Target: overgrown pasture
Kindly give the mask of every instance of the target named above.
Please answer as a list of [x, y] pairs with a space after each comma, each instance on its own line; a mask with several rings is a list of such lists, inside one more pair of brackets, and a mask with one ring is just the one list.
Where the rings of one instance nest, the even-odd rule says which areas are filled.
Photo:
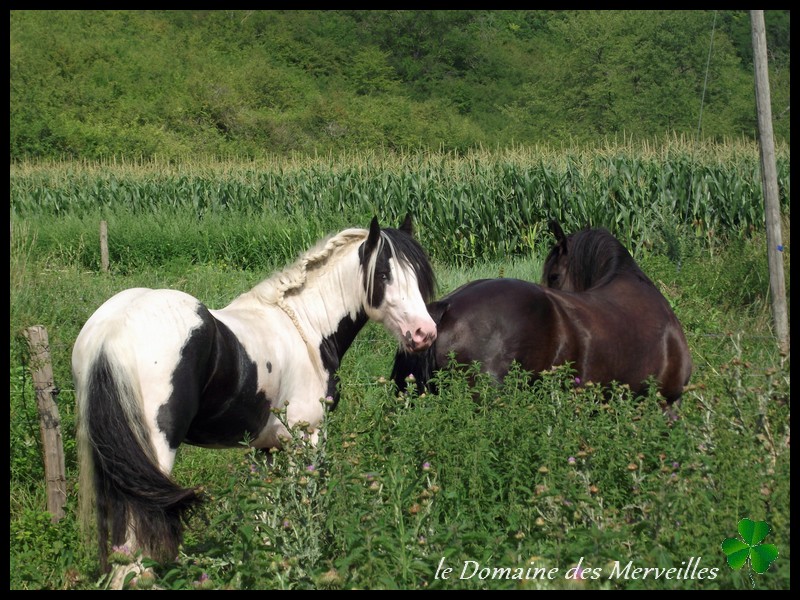
[[[696, 368], [675, 423], [663, 416], [654, 397], [636, 401], [621, 387], [604, 403], [595, 388], [575, 388], [568, 367], [557, 369], [531, 387], [522, 373], [513, 373], [500, 388], [482, 379], [470, 390], [462, 373], [443, 374], [438, 395], [398, 396], [388, 378], [395, 348], [392, 338], [377, 325], [368, 324], [344, 359], [340, 407], [327, 415], [321, 443], [313, 449], [297, 441], [271, 459], [245, 448], [221, 451], [182, 446], [173, 475], [183, 484], [202, 486], [210, 501], [192, 519], [176, 563], [155, 566], [156, 578], [133, 581], [135, 587], [238, 589], [296, 588], [585, 589], [788, 589], [790, 584], [790, 358], [779, 353], [772, 331], [757, 152], [752, 147], [729, 146], [694, 149], [677, 144], [663, 149], [608, 148], [595, 154], [531, 150], [458, 157], [449, 155], [375, 156], [218, 165], [20, 164], [11, 166], [10, 355], [10, 589], [95, 589], [107, 583], [98, 571], [95, 548], [80, 537], [76, 519], [75, 411], [69, 360], [75, 336], [92, 311], [117, 291], [136, 286], [179, 288], [217, 309], [289, 262], [319, 238], [347, 226], [365, 226], [375, 213], [385, 225], [396, 225], [407, 211], [413, 211], [418, 235], [434, 259], [442, 294], [474, 278], [504, 276], [538, 280], [549, 240], [545, 220], [559, 217], [566, 232], [585, 225], [605, 225], [621, 238], [673, 306], [686, 331]], [[55, 524], [45, 511], [44, 469], [28, 352], [20, 332], [36, 323], [48, 329], [67, 466], [67, 516]], [[721, 546], [744, 518], [766, 521], [780, 555], [764, 574], [730, 568]], [[778, 153], [786, 281], [789, 294], [789, 150]], [[100, 219], [108, 221], [111, 269], [102, 273], [97, 239]]]

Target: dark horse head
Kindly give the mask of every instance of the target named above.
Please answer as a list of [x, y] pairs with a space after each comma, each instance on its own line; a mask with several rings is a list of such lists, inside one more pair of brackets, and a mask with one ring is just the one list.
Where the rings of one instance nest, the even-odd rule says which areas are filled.
[[[628, 360], [651, 365], [646, 371], [659, 382], [659, 390], [671, 406], [677, 406], [684, 388], [688, 383], [692, 368], [690, 354], [683, 330], [669, 303], [651, 280], [641, 269], [624, 245], [605, 228], [587, 228], [566, 236], [557, 221], [551, 220], [548, 225], [556, 240], [544, 263], [541, 281], [547, 288], [581, 294], [582, 298], [602, 299], [618, 313], [617, 318], [622, 321], [616, 341], [625, 340], [628, 336], [627, 328], [636, 333], [637, 345], [644, 347], [652, 345], [654, 349], [645, 351], [638, 360], [632, 352]], [[640, 381], [616, 379], [629, 384], [635, 392], [643, 392], [647, 389]], [[615, 351], [609, 348], [606, 352], [613, 360]]]
[[621, 275], [631, 276], [646, 284], [653, 286], [652, 282], [643, 272], [625, 247], [605, 228], [585, 229], [566, 236], [558, 222], [552, 219], [549, 223], [550, 230], [556, 238], [556, 243], [550, 251], [544, 262], [541, 284], [550, 288], [573, 292], [581, 292], [607, 284]]

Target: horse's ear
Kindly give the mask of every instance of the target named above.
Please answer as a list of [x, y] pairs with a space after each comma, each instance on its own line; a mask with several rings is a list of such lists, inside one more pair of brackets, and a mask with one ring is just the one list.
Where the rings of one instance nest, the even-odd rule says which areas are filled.
[[364, 246], [364, 256], [370, 256], [373, 251], [377, 246], [380, 235], [380, 226], [377, 218], [375, 215], [371, 220], [368, 237]]
[[558, 243], [565, 241], [566, 237], [559, 223], [554, 219], [549, 220], [549, 228], [555, 237]]
[[408, 212], [406, 215], [404, 220], [399, 229], [409, 234], [409, 235], [413, 235], [413, 221], [411, 212]]

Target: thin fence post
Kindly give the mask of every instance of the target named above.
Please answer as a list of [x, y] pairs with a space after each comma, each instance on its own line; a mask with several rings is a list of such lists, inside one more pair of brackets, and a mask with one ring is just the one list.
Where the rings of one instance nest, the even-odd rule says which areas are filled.
[[27, 328], [25, 335], [31, 349], [31, 369], [36, 395], [44, 453], [44, 460], [47, 494], [47, 510], [52, 514], [52, 522], [58, 522], [65, 514], [64, 508], [66, 503], [66, 482], [63, 443], [58, 409], [54, 397], [58, 392], [53, 381], [52, 363], [50, 357], [48, 335], [45, 327], [37, 325]]
[[101, 267], [103, 272], [108, 272], [109, 265], [108, 242], [107, 222], [103, 219], [100, 223], [100, 238], [101, 260]]

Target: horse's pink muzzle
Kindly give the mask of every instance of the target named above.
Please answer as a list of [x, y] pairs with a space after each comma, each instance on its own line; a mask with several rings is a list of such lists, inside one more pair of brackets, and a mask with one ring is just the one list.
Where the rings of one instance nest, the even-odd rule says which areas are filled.
[[417, 327], [413, 335], [409, 329], [405, 333], [403, 337], [407, 352], [419, 352], [425, 350], [430, 347], [436, 338], [437, 334], [435, 324], [431, 327]]

